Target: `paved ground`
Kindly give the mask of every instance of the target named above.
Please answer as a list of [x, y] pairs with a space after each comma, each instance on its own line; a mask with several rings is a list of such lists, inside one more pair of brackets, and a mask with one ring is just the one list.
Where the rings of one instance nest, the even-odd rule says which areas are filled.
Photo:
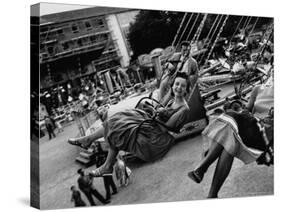
[[[128, 187], [120, 188], [118, 194], [113, 197], [109, 205], [130, 204], [161, 202], [205, 199], [210, 185], [214, 167], [210, 168], [203, 181], [200, 185], [194, 183], [186, 177], [187, 171], [192, 170], [201, 159], [202, 145], [202, 137], [198, 135], [175, 145], [164, 158], [153, 163], [137, 164], [130, 164], [133, 171], [132, 180]], [[78, 133], [78, 129], [74, 123], [64, 128], [64, 132], [58, 134], [56, 138], [49, 141], [46, 135], [40, 142], [40, 180], [41, 208], [45, 209], [68, 208], [73, 206], [70, 200], [70, 186], [75, 184], [78, 177], [76, 173], [77, 169], [81, 166], [74, 161], [79, 152], [79, 148], [74, 146], [69, 145], [66, 141], [68, 137], [75, 137]], [[236, 159], [233, 168], [220, 193], [221, 198], [263, 195], [269, 195], [273, 194], [273, 167], [259, 166], [254, 163], [246, 166]], [[98, 190], [104, 195], [105, 191], [103, 187], [103, 183], [101, 178], [96, 178], [95, 183]], [[88, 203], [84, 195], [82, 196], [84, 200]], [[127, 102], [136, 102], [132, 99]], [[93, 169], [93, 166], [88, 169]]]

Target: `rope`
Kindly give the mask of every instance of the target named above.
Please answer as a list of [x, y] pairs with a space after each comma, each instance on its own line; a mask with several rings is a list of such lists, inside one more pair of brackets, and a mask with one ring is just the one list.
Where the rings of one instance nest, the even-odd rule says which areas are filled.
[[192, 13], [189, 19], [187, 24], [185, 26], [184, 30], [181, 35], [179, 40], [176, 46], [176, 50], [177, 48], [180, 43], [183, 36], [184, 35], [187, 28], [191, 20], [194, 13]]
[[172, 43], [172, 45], [173, 47], [175, 43], [177, 38], [178, 38], [178, 37], [180, 30], [181, 29], [187, 15], [187, 13], [185, 13], [183, 18], [182, 19], [182, 20], [176, 34]]
[[191, 28], [187, 37], [186, 36], [186, 40], [188, 40], [190, 35], [193, 30], [194, 27], [196, 23], [198, 18], [199, 18], [200, 13], [198, 13], [194, 22]]

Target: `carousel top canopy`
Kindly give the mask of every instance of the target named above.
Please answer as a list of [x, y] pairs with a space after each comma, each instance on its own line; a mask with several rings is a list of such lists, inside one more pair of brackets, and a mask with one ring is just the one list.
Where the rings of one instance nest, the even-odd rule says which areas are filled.
[[164, 61], [169, 59], [175, 52], [175, 47], [171, 46], [168, 46], [168, 47], [164, 49], [160, 48], [156, 48], [152, 50], [149, 54], [143, 54], [138, 57], [139, 66], [140, 65], [146, 67], [151, 67], [153, 66], [152, 61], [152, 57], [159, 56], [161, 61]]

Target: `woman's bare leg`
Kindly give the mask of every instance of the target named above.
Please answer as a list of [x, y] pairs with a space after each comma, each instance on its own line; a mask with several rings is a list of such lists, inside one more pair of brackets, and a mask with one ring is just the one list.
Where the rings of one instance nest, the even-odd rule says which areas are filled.
[[112, 170], [115, 163], [116, 157], [118, 153], [118, 150], [116, 148], [112, 147], [110, 147], [108, 153], [105, 163], [101, 166], [105, 166], [103, 167], [108, 170]]
[[113, 171], [113, 167], [115, 163], [116, 157], [118, 153], [118, 150], [114, 147], [112, 147], [110, 146], [106, 160], [104, 164], [98, 168], [98, 172], [95, 170], [93, 170], [93, 174], [96, 175], [111, 174]]
[[234, 160], [233, 156], [228, 153], [227, 151], [223, 150], [220, 156], [217, 164], [216, 167], [213, 179], [210, 190], [208, 196], [208, 198], [216, 198], [218, 197], [218, 193], [225, 180], [229, 174], [232, 167], [233, 161]]
[[223, 150], [223, 146], [215, 142], [213, 142], [206, 156], [195, 170], [194, 170], [199, 176], [203, 177], [204, 174], [212, 163], [220, 156]]
[[95, 131], [92, 134], [85, 136], [77, 138], [71, 138], [69, 139], [69, 143], [73, 144], [74, 143], [72, 142], [77, 143], [84, 145], [88, 145], [94, 141], [98, 139], [103, 137], [104, 135], [104, 127], [102, 126], [100, 127]]

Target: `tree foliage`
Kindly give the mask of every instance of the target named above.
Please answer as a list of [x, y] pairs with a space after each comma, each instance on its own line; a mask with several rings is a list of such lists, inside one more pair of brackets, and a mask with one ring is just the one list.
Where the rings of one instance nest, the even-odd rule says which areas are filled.
[[[139, 14], [136, 16], [136, 20], [130, 27], [128, 38], [134, 54], [132, 59], [136, 59], [139, 55], [148, 53], [155, 48], [164, 48], [171, 45], [173, 41], [185, 13], [181, 12], [160, 11], [148, 10], [141, 10]], [[204, 14], [193, 13], [187, 13], [187, 15], [180, 32], [176, 43], [180, 42], [179, 38], [182, 37], [181, 41], [184, 40], [191, 40], [196, 32], [200, 24]], [[252, 24], [253, 26], [258, 17], [251, 17], [251, 19], [244, 16], [242, 20], [241, 19], [242, 16], [230, 15], [220, 36], [227, 37], [231, 37], [235, 31], [236, 27], [241, 28], [246, 25], [248, 19], [250, 27]], [[217, 14], [208, 14], [206, 21], [203, 28], [199, 39], [206, 38], [210, 30], [215, 22]], [[263, 25], [272, 21], [272, 18], [259, 17], [255, 28], [259, 28]], [[212, 40], [214, 40], [219, 30], [226, 15], [224, 15], [221, 22], [219, 22], [217, 29], [215, 24], [213, 28], [213, 32], [216, 28], [214, 35]], [[186, 25], [187, 25], [187, 30], [183, 32]], [[240, 20], [241, 20], [240, 26], [239, 24]], [[236, 33], [238, 33], [237, 29]]]
[[143, 10], [137, 15], [135, 23], [130, 26], [130, 31], [128, 37], [129, 41], [135, 57], [142, 54], [147, 53], [156, 48], [164, 48], [168, 46], [172, 43], [174, 36], [177, 30], [184, 13], [177, 12], [153, 11]]

